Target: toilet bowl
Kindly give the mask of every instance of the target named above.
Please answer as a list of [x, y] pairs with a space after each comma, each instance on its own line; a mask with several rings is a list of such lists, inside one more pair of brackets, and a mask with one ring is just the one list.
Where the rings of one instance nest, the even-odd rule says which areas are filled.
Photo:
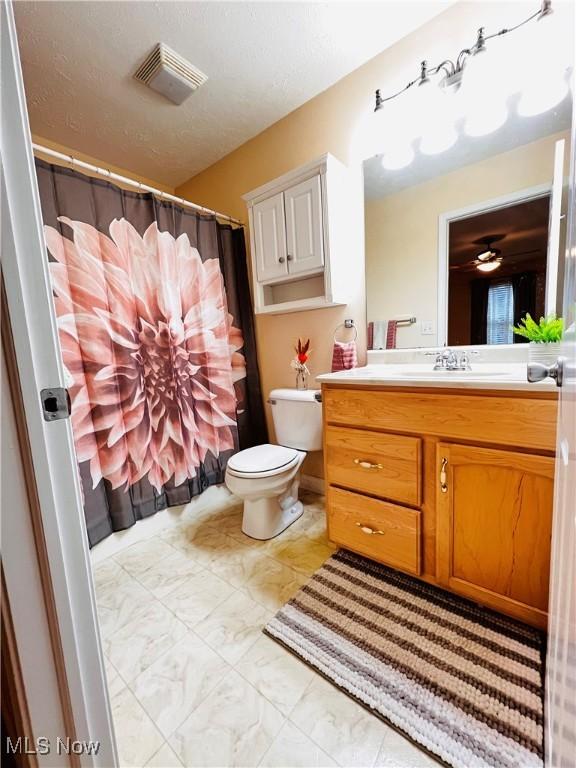
[[231, 457], [226, 468], [225, 483], [229, 490], [244, 501], [242, 531], [252, 538], [264, 540], [277, 536], [299, 518], [303, 513], [303, 505], [298, 499], [300, 469], [308, 450], [321, 450], [321, 406], [319, 392], [282, 389], [272, 391], [268, 401], [271, 406], [276, 433], [279, 444], [264, 444], [243, 450]]

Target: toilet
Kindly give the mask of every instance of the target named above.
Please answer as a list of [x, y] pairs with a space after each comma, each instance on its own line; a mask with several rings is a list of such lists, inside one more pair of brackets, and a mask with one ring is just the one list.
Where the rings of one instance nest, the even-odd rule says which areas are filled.
[[299, 518], [303, 512], [303, 504], [298, 499], [300, 468], [308, 451], [322, 450], [322, 411], [320, 391], [289, 389], [276, 389], [271, 392], [268, 401], [271, 407], [278, 445], [265, 444], [246, 449], [234, 455], [228, 462], [225, 477], [225, 483], [229, 490], [244, 501], [242, 531], [250, 537], [261, 540], [270, 539], [278, 535]]

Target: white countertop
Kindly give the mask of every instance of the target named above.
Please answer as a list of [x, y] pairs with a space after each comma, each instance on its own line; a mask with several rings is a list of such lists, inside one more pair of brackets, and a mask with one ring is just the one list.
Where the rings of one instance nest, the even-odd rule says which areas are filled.
[[433, 371], [433, 363], [422, 364], [406, 362], [398, 363], [372, 364], [351, 370], [319, 375], [315, 379], [320, 383], [349, 384], [368, 386], [415, 387], [427, 387], [494, 390], [522, 390], [538, 392], [555, 392], [557, 387], [551, 378], [538, 383], [528, 383], [526, 372], [526, 363], [472, 362], [472, 371]]

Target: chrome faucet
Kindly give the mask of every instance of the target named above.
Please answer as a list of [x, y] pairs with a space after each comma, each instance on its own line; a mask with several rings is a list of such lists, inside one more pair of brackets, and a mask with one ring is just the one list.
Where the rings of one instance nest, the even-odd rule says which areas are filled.
[[433, 369], [435, 371], [439, 370], [454, 371], [471, 371], [470, 356], [479, 354], [478, 350], [453, 350], [446, 348], [437, 352], [430, 352], [425, 354], [435, 356], [435, 363]]

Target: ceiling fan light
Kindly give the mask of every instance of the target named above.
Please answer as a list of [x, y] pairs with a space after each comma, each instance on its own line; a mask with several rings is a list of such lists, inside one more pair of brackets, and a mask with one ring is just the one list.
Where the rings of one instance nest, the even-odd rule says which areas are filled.
[[501, 266], [501, 260], [493, 260], [489, 261], [483, 262], [477, 265], [476, 269], [483, 272], [491, 272], [497, 269]]
[[494, 254], [492, 250], [489, 249], [485, 251], [478, 254], [476, 258], [480, 261], [488, 261]]

